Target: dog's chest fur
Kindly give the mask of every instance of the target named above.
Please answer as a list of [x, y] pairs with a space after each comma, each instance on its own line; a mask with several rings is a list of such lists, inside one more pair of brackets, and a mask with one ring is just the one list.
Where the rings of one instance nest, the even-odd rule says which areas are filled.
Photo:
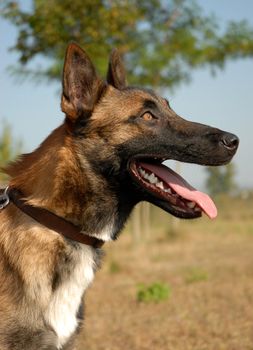
[[53, 293], [45, 313], [46, 322], [54, 329], [58, 337], [58, 348], [60, 349], [74, 332], [78, 325], [78, 320], [77, 315], [79, 307], [81, 303], [84, 292], [92, 281], [94, 276], [95, 262], [95, 251], [91, 247], [82, 245], [75, 253], [74, 260], [66, 267], [70, 269], [67, 274], [67, 279], [64, 275], [59, 285]]

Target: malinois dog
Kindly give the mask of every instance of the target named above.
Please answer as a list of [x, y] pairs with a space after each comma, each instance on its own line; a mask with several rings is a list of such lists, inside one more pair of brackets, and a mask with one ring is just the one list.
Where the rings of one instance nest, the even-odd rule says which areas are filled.
[[0, 206], [0, 349], [4, 350], [73, 349], [75, 336], [83, 320], [82, 303], [83, 295], [93, 278], [100, 261], [102, 243], [116, 239], [134, 206], [141, 201], [148, 201], [177, 217], [187, 219], [200, 217], [203, 212], [213, 219], [216, 215], [215, 205], [207, 195], [196, 190], [177, 174], [161, 163], [168, 159], [205, 165], [220, 165], [228, 163], [236, 152], [239, 141], [235, 135], [204, 125], [184, 120], [173, 111], [168, 101], [150, 90], [127, 86], [124, 66], [118, 51], [114, 50], [111, 54], [106, 82], [99, 78], [90, 59], [80, 47], [73, 43], [68, 46], [64, 65], [61, 107], [66, 116], [64, 122], [33, 152], [20, 157], [5, 169], [10, 178], [9, 187], [1, 191]]

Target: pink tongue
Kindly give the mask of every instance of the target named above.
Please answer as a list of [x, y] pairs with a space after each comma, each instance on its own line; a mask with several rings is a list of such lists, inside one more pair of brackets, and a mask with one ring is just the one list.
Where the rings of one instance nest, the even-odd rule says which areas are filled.
[[179, 195], [185, 199], [197, 203], [200, 208], [204, 211], [209, 218], [214, 219], [217, 215], [217, 209], [214, 203], [210, 197], [206, 194], [199, 191], [194, 188], [189, 184], [180, 176], [175, 172], [169, 168], [162, 164], [161, 165], [157, 165], [146, 163], [141, 162], [141, 167], [152, 172], [156, 175], [166, 183]]

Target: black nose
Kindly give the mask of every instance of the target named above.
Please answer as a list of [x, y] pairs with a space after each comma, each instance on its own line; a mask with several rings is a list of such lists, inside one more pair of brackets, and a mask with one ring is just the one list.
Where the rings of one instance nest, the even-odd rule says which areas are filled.
[[224, 133], [221, 139], [223, 146], [229, 150], [234, 151], [238, 148], [239, 143], [239, 139], [236, 135], [229, 133]]

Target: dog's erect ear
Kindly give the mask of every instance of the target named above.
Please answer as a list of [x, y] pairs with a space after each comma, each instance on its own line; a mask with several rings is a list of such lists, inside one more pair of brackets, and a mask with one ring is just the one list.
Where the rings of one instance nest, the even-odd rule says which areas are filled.
[[101, 96], [104, 85], [103, 81], [98, 77], [95, 69], [89, 57], [78, 45], [71, 43], [67, 49], [64, 66], [63, 75], [63, 88], [61, 106], [63, 112], [66, 113], [67, 117], [73, 121], [82, 115], [89, 116], [92, 112], [96, 103]]
[[107, 76], [107, 80], [108, 84], [109, 84], [120, 90], [121, 89], [125, 88], [127, 86], [126, 75], [124, 64], [121, 56], [118, 50], [114, 49], [111, 54], [109, 64]]

